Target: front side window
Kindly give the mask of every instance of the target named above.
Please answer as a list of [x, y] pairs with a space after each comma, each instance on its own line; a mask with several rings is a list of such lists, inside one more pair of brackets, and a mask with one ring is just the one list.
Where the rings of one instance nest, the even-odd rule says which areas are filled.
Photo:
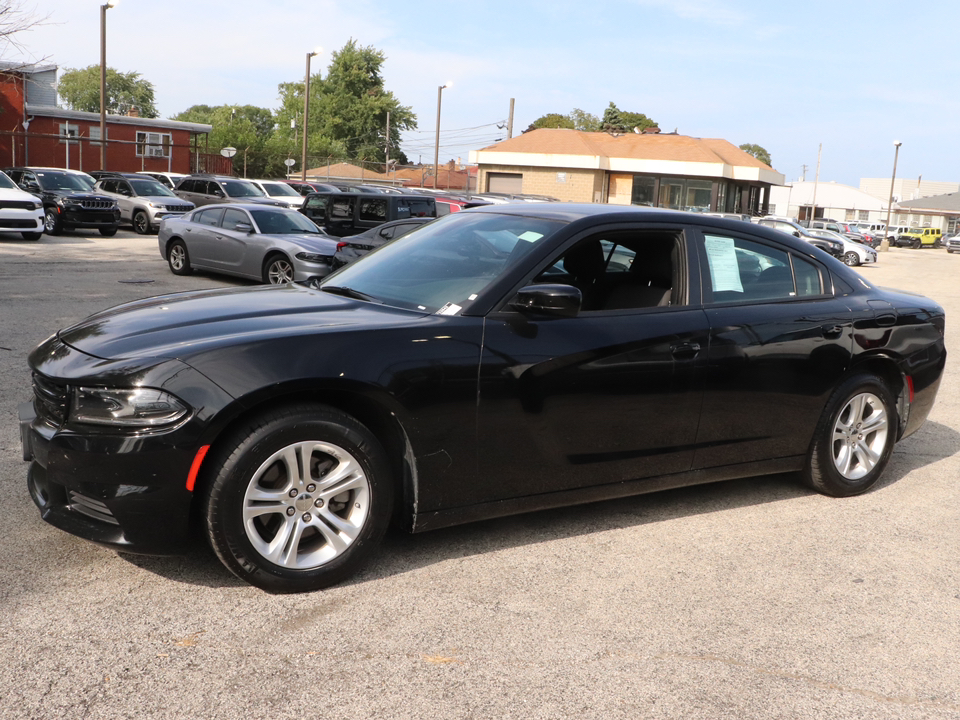
[[236, 230], [238, 224], [243, 223], [249, 225], [250, 221], [249, 218], [243, 210], [233, 208], [229, 208], [224, 211], [221, 223], [221, 227], [227, 230]]
[[818, 268], [807, 260], [786, 251], [744, 239], [704, 233], [704, 250], [709, 271], [710, 295], [713, 303], [771, 300], [786, 300], [804, 296], [822, 295], [822, 282]]

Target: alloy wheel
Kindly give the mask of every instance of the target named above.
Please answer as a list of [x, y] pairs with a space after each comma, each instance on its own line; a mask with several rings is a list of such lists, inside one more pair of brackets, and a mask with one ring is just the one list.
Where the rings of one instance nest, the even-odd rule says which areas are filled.
[[185, 264], [185, 254], [183, 249], [180, 245], [176, 245], [171, 248], [169, 258], [169, 263], [174, 270], [182, 270]]
[[868, 474], [880, 460], [886, 445], [889, 428], [888, 416], [883, 403], [877, 395], [869, 392], [854, 395], [839, 413], [833, 429], [832, 455], [835, 467], [842, 476], [850, 480], [857, 480]]
[[325, 442], [309, 441], [291, 444], [279, 450], [262, 463], [249, 482], [243, 498], [243, 525], [246, 536], [256, 552], [269, 562], [292, 570], [308, 570], [326, 564], [344, 553], [361, 533], [370, 512], [370, 483], [359, 461], [344, 448]]
[[270, 284], [285, 284], [293, 281], [294, 275], [292, 266], [286, 259], [278, 259], [271, 262], [268, 267], [267, 273], [268, 279]]

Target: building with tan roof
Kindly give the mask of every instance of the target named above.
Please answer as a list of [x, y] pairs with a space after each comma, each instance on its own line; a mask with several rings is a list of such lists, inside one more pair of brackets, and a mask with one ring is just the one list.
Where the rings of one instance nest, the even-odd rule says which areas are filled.
[[765, 214], [771, 186], [784, 184], [784, 176], [726, 140], [693, 137], [659, 131], [621, 134], [541, 128], [470, 153], [470, 162], [479, 166], [479, 191], [548, 195], [565, 201], [644, 205], [682, 210]]

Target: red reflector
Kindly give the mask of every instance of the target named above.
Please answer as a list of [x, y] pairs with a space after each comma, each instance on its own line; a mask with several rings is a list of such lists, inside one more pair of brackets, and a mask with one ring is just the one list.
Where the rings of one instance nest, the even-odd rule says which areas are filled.
[[911, 405], [914, 400], [914, 387], [913, 380], [911, 376], [907, 376], [906, 378], [908, 389], [909, 395], [908, 400]]
[[346, 242], [338, 242], [336, 248], [337, 246], [337, 250], [339, 250], [347, 246], [349, 244]]
[[198, 473], [206, 454], [211, 446], [205, 445], [199, 449], [194, 459], [189, 472], [186, 484], [186, 489], [191, 492], [193, 492]]

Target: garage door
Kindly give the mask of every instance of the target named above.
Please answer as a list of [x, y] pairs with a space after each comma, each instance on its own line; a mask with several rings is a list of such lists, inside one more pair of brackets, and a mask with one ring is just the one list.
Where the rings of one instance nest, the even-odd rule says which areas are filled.
[[511, 194], [522, 193], [522, 174], [516, 173], [487, 173], [487, 192], [493, 192]]

